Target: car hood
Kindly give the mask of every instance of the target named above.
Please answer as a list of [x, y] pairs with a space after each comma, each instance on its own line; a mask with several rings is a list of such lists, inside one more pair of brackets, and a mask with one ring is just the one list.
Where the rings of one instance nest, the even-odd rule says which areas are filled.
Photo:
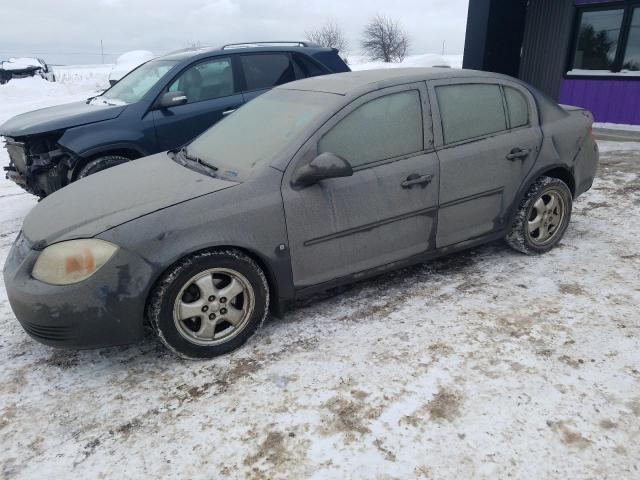
[[83, 101], [49, 107], [25, 113], [13, 117], [0, 126], [0, 135], [11, 137], [17, 137], [44, 133], [111, 119], [115, 118], [121, 114], [127, 105], [118, 106], [98, 105], [91, 104]]
[[40, 249], [52, 243], [77, 238], [90, 238], [114, 227], [148, 214], [194, 198], [234, 186], [239, 183], [214, 178], [187, 168], [175, 162], [164, 152], [112, 168], [92, 175], [63, 188], [40, 202], [26, 217], [22, 232], [35, 249]]

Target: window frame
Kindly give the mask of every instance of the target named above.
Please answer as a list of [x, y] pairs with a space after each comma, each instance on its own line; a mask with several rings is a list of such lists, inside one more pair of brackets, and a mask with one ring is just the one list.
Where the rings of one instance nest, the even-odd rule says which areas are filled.
[[[570, 46], [567, 58], [564, 77], [568, 79], [593, 78], [598, 78], [605, 79], [609, 78], [638, 80], [640, 75], [640, 71], [637, 71], [637, 75], [620, 75], [624, 61], [625, 56], [628, 43], [634, 9], [640, 9], [640, 0], [618, 0], [620, 1], [609, 2], [605, 4], [587, 5], [578, 6], [575, 13], [571, 36]], [[624, 11], [617, 48], [613, 64], [613, 68], [609, 70], [610, 74], [591, 74], [587, 73], [577, 74], [569, 74], [574, 68], [576, 51], [582, 18], [585, 12], [622, 10]], [[592, 70], [595, 72], [602, 72], [602, 70]], [[587, 69], [580, 69], [587, 71]]]
[[276, 86], [258, 88], [256, 89], [248, 89], [245, 73], [242, 64], [241, 57], [246, 56], [269, 55], [283, 55], [288, 58], [293, 72], [293, 81], [297, 80], [294, 65], [294, 60], [290, 51], [254, 51], [252, 52], [247, 52], [236, 54], [237, 60], [237, 65], [239, 77], [241, 81], [240, 88], [240, 93], [246, 93], [257, 92], [274, 88]]
[[192, 105], [204, 102], [213, 101], [223, 98], [227, 98], [236, 95], [241, 94], [240, 85], [239, 83], [240, 79], [237, 74], [238, 70], [235, 59], [235, 55], [229, 54], [224, 55], [218, 55], [199, 59], [180, 68], [166, 83], [152, 104], [149, 110], [157, 109], [161, 98], [164, 94], [168, 92], [170, 87], [188, 70], [201, 64], [223, 59], [229, 59], [231, 64], [234, 85], [233, 92], [229, 95], [193, 102], [189, 102], [182, 105], [177, 105], [170, 108], [174, 108], [186, 105]]
[[[480, 141], [539, 125], [539, 116], [536, 103], [534, 97], [528, 89], [519, 83], [502, 78], [496, 79], [485, 77], [471, 77], [467, 78], [453, 78], [428, 81], [429, 96], [435, 100], [431, 103], [433, 130], [434, 134], [436, 151]], [[485, 84], [496, 85], [500, 90], [506, 121], [506, 129], [501, 131], [446, 144], [444, 141], [444, 133], [441, 115], [437, 98], [436, 88], [440, 86], [463, 85], [474, 85], [476, 84]], [[528, 103], [529, 111], [529, 119], [528, 124], [513, 128], [511, 126], [506, 98], [504, 92], [504, 87], [511, 87], [523, 94]]]
[[434, 129], [430, 107], [430, 95], [425, 82], [419, 81], [384, 88], [366, 93], [352, 100], [347, 104], [341, 107], [304, 142], [294, 157], [286, 166], [287, 178], [286, 183], [288, 184], [291, 176], [301, 165], [309, 163], [318, 156], [318, 146], [320, 139], [343, 119], [358, 108], [368, 102], [391, 94], [415, 90], [419, 91], [422, 115], [423, 135], [423, 150], [416, 152], [368, 163], [353, 168], [354, 172], [372, 168], [435, 152]]
[[386, 163], [395, 159], [406, 158], [410, 158], [419, 155], [425, 151], [425, 124], [424, 117], [423, 96], [421, 92], [418, 88], [410, 88], [399, 91], [389, 92], [367, 100], [361, 103], [344, 116], [318, 138], [316, 144], [316, 149], [319, 153], [319, 145], [323, 138], [340, 125], [341, 122], [364, 106], [371, 103], [393, 95], [413, 92], [417, 92], [418, 96], [420, 111], [420, 122], [422, 133], [422, 148], [413, 152], [409, 152], [389, 157], [379, 159], [358, 165], [352, 165], [353, 170], [356, 171], [368, 168], [372, 165], [378, 165]]

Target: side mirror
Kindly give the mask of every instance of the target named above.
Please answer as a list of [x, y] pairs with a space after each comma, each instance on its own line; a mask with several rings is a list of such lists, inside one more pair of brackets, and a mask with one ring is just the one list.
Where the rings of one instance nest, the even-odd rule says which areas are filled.
[[324, 179], [341, 177], [345, 177], [353, 175], [353, 170], [350, 164], [342, 158], [330, 152], [326, 152], [321, 154], [308, 164], [300, 167], [294, 173], [291, 180], [291, 185], [295, 188], [303, 188], [311, 186]]
[[159, 102], [159, 108], [169, 108], [171, 107], [186, 104], [189, 98], [183, 92], [177, 91], [167, 92], [162, 95]]

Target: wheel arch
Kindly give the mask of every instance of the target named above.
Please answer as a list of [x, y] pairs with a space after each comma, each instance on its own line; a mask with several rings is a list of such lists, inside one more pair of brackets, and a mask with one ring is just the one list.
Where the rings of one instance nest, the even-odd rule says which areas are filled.
[[121, 156], [133, 160], [141, 158], [148, 155], [145, 151], [138, 146], [133, 144], [116, 144], [91, 150], [79, 156], [72, 169], [72, 181], [76, 180], [78, 174], [87, 163], [101, 157], [112, 155]]
[[516, 216], [520, 204], [526, 194], [537, 179], [543, 176], [547, 176], [559, 179], [566, 183], [571, 193], [572, 198], [575, 198], [576, 185], [574, 176], [571, 169], [565, 165], [560, 164], [546, 166], [528, 177], [527, 181], [523, 182], [519, 191], [513, 202], [509, 211], [506, 227], [510, 228]]
[[546, 169], [541, 172], [532, 180], [530, 185], [537, 180], [540, 176], [546, 176], [559, 179], [563, 181], [568, 186], [570, 191], [573, 198], [575, 198], [576, 184], [574, 176], [570, 169], [566, 166], [561, 165], [559, 166], [555, 166], [551, 168]]
[[150, 285], [151, 285], [146, 294], [145, 303], [145, 312], [155, 288], [164, 276], [175, 264], [188, 257], [204, 252], [229, 249], [238, 251], [246, 255], [254, 261], [255, 261], [265, 274], [269, 288], [271, 301], [270, 302], [270, 309], [271, 313], [277, 316], [282, 316], [283, 306], [280, 300], [277, 277], [273, 268], [269, 261], [262, 255], [252, 249], [241, 246], [229, 244], [216, 244], [207, 247], [201, 248], [185, 253], [178, 258], [174, 259], [171, 263], [158, 270]]

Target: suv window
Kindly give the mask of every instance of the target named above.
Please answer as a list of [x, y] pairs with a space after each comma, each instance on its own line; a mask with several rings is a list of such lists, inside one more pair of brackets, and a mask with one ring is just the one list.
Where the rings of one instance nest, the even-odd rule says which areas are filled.
[[420, 95], [417, 89], [388, 95], [370, 101], [359, 107], [344, 118], [322, 137], [318, 145], [318, 153], [331, 152], [350, 162], [355, 167], [423, 150], [423, 127]]
[[506, 118], [501, 91], [498, 85], [488, 84], [465, 84], [461, 85], [436, 86], [436, 93], [441, 119], [445, 145], [490, 134], [499, 132], [507, 129]]
[[527, 100], [523, 94], [514, 88], [508, 87], [504, 87], [505, 96], [509, 113], [510, 128], [515, 128], [527, 125], [529, 122], [529, 109]]
[[232, 95], [234, 91], [233, 73], [231, 59], [227, 57], [204, 62], [192, 66], [178, 77], [169, 88], [169, 91], [179, 91], [184, 92], [188, 99], [188, 103], [192, 103]]
[[296, 75], [296, 78], [300, 79], [305, 78], [323, 75], [325, 73], [321, 68], [308, 58], [303, 55], [294, 55], [294, 67]]
[[246, 87], [247, 91], [269, 88], [296, 80], [292, 64], [289, 55], [285, 53], [281, 54], [275, 53], [272, 54], [240, 55], [240, 61], [246, 82]]

